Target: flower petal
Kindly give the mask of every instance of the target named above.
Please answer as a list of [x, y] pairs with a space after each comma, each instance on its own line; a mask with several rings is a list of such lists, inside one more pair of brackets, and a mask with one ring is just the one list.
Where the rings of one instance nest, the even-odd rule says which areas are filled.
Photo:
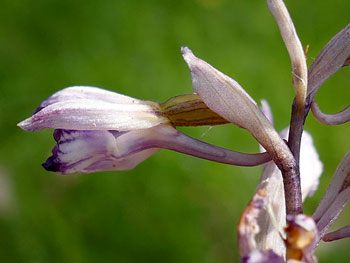
[[145, 101], [138, 100], [131, 97], [127, 96], [114, 92], [99, 88], [95, 87], [87, 86], [71, 86], [73, 87], [68, 87], [57, 92], [52, 95], [40, 104], [40, 106], [36, 109], [35, 113], [48, 106], [55, 103], [65, 101], [80, 99], [89, 99], [96, 100], [118, 104], [143, 104]]
[[148, 128], [155, 126], [159, 124], [169, 122], [168, 118], [161, 116], [161, 111], [157, 103], [149, 104], [115, 104], [98, 100], [86, 99], [77, 99], [73, 100], [57, 102], [49, 105], [41, 110], [31, 117], [19, 123], [18, 126], [27, 131], [34, 131], [46, 128], [60, 129], [79, 130], [116, 130], [123, 131]]
[[245, 263], [285, 263], [285, 261], [282, 257], [278, 255], [272, 250], [253, 250], [253, 251], [246, 255], [242, 257], [242, 262]]
[[57, 172], [64, 174], [69, 174], [78, 172], [87, 173], [99, 171], [116, 170], [130, 170], [159, 150], [155, 148], [142, 151], [138, 151], [134, 153], [130, 151], [121, 152], [118, 146], [118, 138], [126, 134], [121, 132], [101, 131], [95, 131], [55, 130], [54, 137], [57, 143], [52, 152], [53, 154], [43, 165], [46, 170]]

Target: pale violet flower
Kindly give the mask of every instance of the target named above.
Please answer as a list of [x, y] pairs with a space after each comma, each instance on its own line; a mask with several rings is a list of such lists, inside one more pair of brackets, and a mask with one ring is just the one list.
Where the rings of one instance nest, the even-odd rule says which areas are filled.
[[196, 94], [175, 97], [162, 104], [156, 102], [139, 100], [123, 95], [94, 87], [76, 86], [67, 88], [57, 92], [40, 104], [34, 115], [18, 124], [18, 126], [27, 131], [34, 131], [46, 128], [55, 128], [54, 137], [57, 143], [52, 151], [52, 155], [43, 165], [47, 170], [67, 174], [79, 172], [85, 173], [108, 170], [130, 170], [162, 148], [168, 149], [205, 159], [234, 165], [251, 166], [263, 163], [271, 159], [268, 153], [245, 154], [225, 149], [194, 139], [175, 129], [175, 125], [186, 125], [190, 126], [223, 124], [228, 122], [209, 110]]

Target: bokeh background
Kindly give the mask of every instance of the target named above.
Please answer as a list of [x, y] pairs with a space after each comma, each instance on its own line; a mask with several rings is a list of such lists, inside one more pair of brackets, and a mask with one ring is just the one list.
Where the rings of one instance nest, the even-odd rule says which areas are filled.
[[[180, 54], [180, 46], [187, 45], [199, 56], [238, 81], [256, 100], [267, 99], [274, 113], [276, 129], [280, 130], [288, 125], [294, 92], [292, 87], [290, 62], [276, 25], [266, 6], [265, 1], [229, 0], [151, 0], [147, 1], [127, 0], [75, 0], [1, 0], [0, 12], [0, 262], [239, 262], [236, 239], [236, 225], [257, 184], [262, 168], [241, 168], [218, 164], [163, 150], [130, 172], [106, 172], [84, 175], [63, 176], [47, 172], [40, 165], [49, 156], [54, 143], [51, 129], [28, 134], [16, 127], [17, 123], [30, 115], [40, 102], [54, 92], [70, 85], [89, 85], [101, 87], [138, 98], [163, 102], [172, 96], [192, 92], [189, 71]], [[303, 45], [309, 44], [308, 63], [312, 61], [329, 39], [349, 22], [350, 2], [338, 0], [328, 1], [289, 1], [287, 3]], [[350, 129], [349, 124], [333, 127], [321, 125], [310, 114], [305, 127], [312, 134], [325, 168], [318, 192], [306, 201], [305, 211], [310, 214], [314, 211], [337, 165], [350, 147], [349, 137]], [[225, 147], [246, 152], [256, 152], [259, 146], [247, 132], [232, 125], [211, 128], [205, 127], [180, 129], [195, 137]], [[339, 111], [350, 103], [350, 68], [344, 68], [326, 82], [316, 97], [321, 108], [328, 113]], [[321, 246], [317, 251], [320, 262], [345, 262], [349, 255], [349, 239]], [[350, 210], [348, 206], [335, 224], [338, 228], [349, 222]]]

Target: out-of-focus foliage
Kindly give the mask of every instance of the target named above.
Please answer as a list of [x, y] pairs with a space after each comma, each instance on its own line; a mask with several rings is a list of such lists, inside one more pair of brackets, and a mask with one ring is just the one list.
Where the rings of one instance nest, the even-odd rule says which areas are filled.
[[[262, 168], [239, 168], [218, 164], [163, 150], [131, 171], [98, 173], [87, 175], [62, 176], [46, 172], [40, 165], [48, 157], [53, 146], [52, 131], [47, 130], [29, 134], [16, 127], [16, 123], [29, 116], [40, 102], [57, 90], [73, 85], [94, 85], [142, 99], [164, 101], [172, 96], [192, 92], [189, 72], [180, 54], [180, 46], [187, 45], [199, 56], [239, 82], [257, 101], [263, 98], [268, 100], [274, 112], [275, 124], [278, 130], [288, 126], [293, 95], [290, 63], [276, 25], [268, 11], [265, 1], [227, 0], [166, 1], [108, 0], [95, 1], [39, 0], [2, 0], [0, 11], [0, 233], [0, 262], [234, 262], [238, 261], [235, 227], [257, 184]], [[349, 22], [350, 1], [300, 1], [286, 1], [304, 46], [310, 44], [308, 59], [309, 64], [328, 40]], [[325, 169], [319, 189], [314, 197], [306, 201], [305, 211], [310, 214], [315, 208], [337, 165], [350, 147], [350, 124], [333, 127], [327, 127], [318, 123], [310, 115], [305, 128], [312, 133]], [[193, 136], [228, 148], [249, 152], [258, 151], [257, 144], [247, 132], [231, 125], [225, 127], [181, 129]], [[334, 113], [349, 104], [350, 96], [349, 68], [344, 68], [327, 82], [316, 97], [322, 110]], [[344, 240], [322, 246], [318, 251], [320, 262], [343, 262], [349, 255], [349, 240]], [[336, 225], [341, 226], [350, 220], [349, 206], [343, 213]]]

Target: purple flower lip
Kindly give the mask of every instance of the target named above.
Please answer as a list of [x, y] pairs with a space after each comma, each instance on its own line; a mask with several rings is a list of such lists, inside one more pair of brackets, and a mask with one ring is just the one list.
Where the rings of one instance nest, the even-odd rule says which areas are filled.
[[59, 163], [55, 157], [56, 156], [52, 156], [48, 158], [46, 162], [41, 165], [48, 171], [57, 172], [59, 172], [65, 170], [60, 167], [63, 166]]

